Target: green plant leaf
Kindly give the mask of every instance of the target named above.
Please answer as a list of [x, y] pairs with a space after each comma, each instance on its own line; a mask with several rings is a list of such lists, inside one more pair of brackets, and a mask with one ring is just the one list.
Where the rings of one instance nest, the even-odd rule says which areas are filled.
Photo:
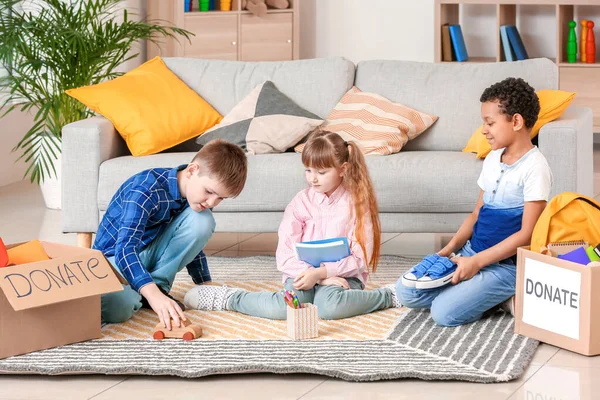
[[76, 100], [65, 94], [66, 90], [100, 83], [122, 75], [117, 67], [138, 55], [131, 52], [135, 44], [141, 40], [156, 42], [165, 37], [190, 39], [191, 33], [161, 21], [137, 21], [127, 9], [122, 10], [122, 23], [114, 20], [121, 9], [121, 0], [39, 0], [27, 3], [27, 7], [21, 7], [22, 0], [0, 0], [0, 65], [9, 66], [7, 76], [0, 77], [0, 92], [5, 93], [0, 118], [16, 110], [34, 114], [34, 123], [14, 149], [28, 165], [25, 175], [34, 183], [55, 175], [54, 161], [60, 152], [60, 141], [62, 129], [67, 124], [92, 116], [93, 112]]

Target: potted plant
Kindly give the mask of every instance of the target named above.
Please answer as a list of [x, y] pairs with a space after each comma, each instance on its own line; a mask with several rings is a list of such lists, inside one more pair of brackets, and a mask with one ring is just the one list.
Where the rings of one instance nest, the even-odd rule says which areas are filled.
[[[47, 207], [60, 209], [60, 169], [61, 131], [66, 124], [89, 117], [94, 113], [77, 101], [64, 93], [67, 89], [96, 84], [123, 74], [116, 69], [125, 62], [139, 56], [134, 51], [134, 44], [142, 39], [157, 42], [162, 38], [180, 35], [188, 39], [191, 32], [172, 26], [166, 26], [149, 21], [131, 19], [119, 0], [38, 0], [34, 2], [18, 0], [0, 0], [0, 66], [4, 66], [9, 72], [0, 78], [1, 117], [17, 109], [34, 114], [34, 124], [12, 150], [22, 152], [20, 158], [29, 164], [25, 174], [33, 182], [41, 183]], [[52, 192], [53, 187], [58, 194], [58, 203]]]

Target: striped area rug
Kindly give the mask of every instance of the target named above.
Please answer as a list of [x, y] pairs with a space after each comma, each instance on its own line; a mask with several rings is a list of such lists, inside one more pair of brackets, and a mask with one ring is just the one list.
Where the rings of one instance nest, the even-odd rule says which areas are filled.
[[[220, 311], [222, 312], [189, 310], [186, 314], [190, 320], [202, 326], [204, 340], [236, 339], [259, 340], [292, 340], [287, 338], [286, 321], [277, 321], [254, 317], [234, 312]], [[279, 291], [282, 287], [281, 275], [275, 267], [274, 256], [256, 256], [247, 258], [209, 257], [209, 264], [214, 284], [226, 284], [232, 287], [238, 287], [251, 291]], [[403, 310], [395, 308], [343, 320], [329, 321], [323, 320], [319, 321], [319, 337], [315, 340], [356, 340], [385, 339]], [[152, 332], [159, 319], [151, 310], [142, 309], [128, 322], [121, 324], [113, 324], [105, 326], [102, 332], [102, 340], [147, 339], [152, 337]], [[376, 274], [372, 276], [366, 288], [372, 289], [397, 280], [399, 267], [409, 267], [419, 260], [407, 259], [384, 258]], [[181, 299], [194, 285], [187, 273], [183, 270], [177, 277], [171, 293], [175, 298]]]
[[[520, 377], [537, 347], [537, 341], [513, 334], [513, 318], [501, 311], [481, 321], [458, 328], [442, 328], [435, 325], [427, 312], [401, 308], [387, 310], [343, 320], [319, 322], [319, 338], [315, 340], [296, 341], [286, 338], [286, 321], [273, 321], [230, 312], [185, 311], [190, 319], [203, 327], [204, 337], [190, 342], [178, 340], [155, 341], [151, 339], [153, 326], [159, 321], [153, 313], [142, 309], [127, 323], [104, 326], [101, 339], [0, 360], [0, 372], [12, 373], [62, 374], [81, 373], [171, 375], [191, 378], [216, 374], [258, 372], [287, 373], [313, 373], [355, 381], [365, 381], [401, 378], [448, 379], [478, 382], [502, 382]], [[281, 286], [280, 276], [270, 255], [244, 258], [208, 257], [214, 282], [255, 290], [279, 290]], [[402, 272], [413, 266], [418, 259], [383, 255], [378, 271], [371, 279], [368, 289], [394, 282]], [[193, 284], [186, 273], [177, 276], [173, 290], [174, 296], [180, 299]]]

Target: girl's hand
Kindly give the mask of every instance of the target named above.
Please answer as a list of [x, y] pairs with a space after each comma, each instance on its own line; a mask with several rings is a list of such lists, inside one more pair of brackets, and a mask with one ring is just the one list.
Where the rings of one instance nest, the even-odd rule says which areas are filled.
[[477, 265], [473, 257], [457, 257], [452, 260], [457, 264], [457, 268], [453, 276], [452, 280], [452, 284], [457, 284], [462, 281], [471, 279], [480, 269]]
[[339, 277], [333, 277], [329, 278], [323, 279], [319, 281], [319, 285], [328, 286], [337, 286], [341, 287], [345, 289], [350, 289], [348, 282], [345, 278]]
[[293, 285], [295, 289], [300, 290], [308, 290], [312, 289], [319, 280], [326, 278], [327, 270], [323, 267], [321, 268], [311, 268], [306, 270], [294, 279]]

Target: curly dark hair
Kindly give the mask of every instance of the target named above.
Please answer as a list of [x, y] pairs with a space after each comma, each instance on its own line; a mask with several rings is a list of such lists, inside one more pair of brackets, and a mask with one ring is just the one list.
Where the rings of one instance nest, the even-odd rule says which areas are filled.
[[540, 109], [539, 99], [533, 88], [527, 82], [520, 78], [510, 77], [496, 83], [485, 89], [480, 98], [480, 102], [498, 101], [500, 112], [507, 115], [510, 119], [514, 114], [519, 114], [523, 117], [525, 125], [530, 130], [536, 123]]

